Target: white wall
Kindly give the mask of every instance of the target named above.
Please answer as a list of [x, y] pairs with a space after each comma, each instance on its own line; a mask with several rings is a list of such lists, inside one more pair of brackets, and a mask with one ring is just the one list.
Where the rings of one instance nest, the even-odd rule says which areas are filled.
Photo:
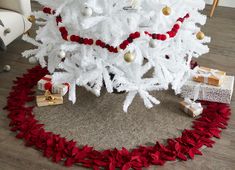
[[[219, 0], [219, 5], [222, 6], [231, 7], [235, 8], [235, 0]], [[213, 2], [213, 0], [205, 0], [207, 4], [212, 4]]]

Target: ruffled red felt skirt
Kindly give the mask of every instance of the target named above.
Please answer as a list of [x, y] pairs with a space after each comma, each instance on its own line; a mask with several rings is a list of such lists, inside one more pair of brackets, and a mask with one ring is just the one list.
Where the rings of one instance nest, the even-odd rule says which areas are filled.
[[43, 125], [35, 119], [33, 112], [34, 107], [26, 106], [26, 103], [35, 100], [35, 93], [32, 89], [42, 77], [46, 75], [49, 72], [37, 65], [21, 77], [17, 77], [17, 80], [14, 81], [14, 85], [9, 95], [6, 108], [9, 112], [8, 116], [11, 120], [10, 124], [11, 130], [17, 133], [16, 137], [25, 141], [25, 145], [33, 147], [43, 152], [43, 155], [48, 158], [57, 163], [64, 162], [65, 166], [79, 165], [80, 166], [96, 169], [103, 167], [107, 169], [113, 170], [116, 168], [127, 170], [131, 168], [136, 169], [141, 169], [144, 167], [148, 167], [151, 165], [164, 165], [166, 161], [173, 161], [177, 159], [185, 161], [188, 159], [193, 159], [195, 155], [202, 155], [200, 148], [204, 145], [211, 148], [215, 142], [212, 139], [213, 137], [220, 138], [221, 130], [226, 128], [229, 117], [231, 113], [229, 105], [209, 102], [202, 102], [202, 104], [206, 106], [201, 117], [193, 121], [193, 125], [191, 130], [185, 129], [180, 137], [167, 140], [167, 144], [163, 145], [158, 142], [153, 146], [140, 146], [129, 151], [123, 147], [121, 151], [117, 149], [110, 150], [98, 151], [88, 146], [78, 147], [75, 141], [70, 141], [52, 132], [46, 132]]

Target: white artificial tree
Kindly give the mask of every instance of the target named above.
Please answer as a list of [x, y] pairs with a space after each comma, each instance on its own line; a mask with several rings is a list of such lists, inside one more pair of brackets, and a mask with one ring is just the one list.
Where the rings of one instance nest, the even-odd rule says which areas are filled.
[[[190, 63], [193, 57], [197, 57], [209, 51], [206, 44], [210, 41], [210, 37], [204, 37], [200, 30], [200, 26], [205, 24], [207, 18], [199, 12], [204, 9], [205, 5], [204, 0], [65, 0], [36, 0], [41, 4], [49, 8], [50, 14], [43, 13], [42, 11], [36, 12], [34, 14], [38, 20], [39, 29], [35, 40], [24, 35], [25, 40], [37, 46], [36, 49], [25, 51], [22, 56], [29, 57], [34, 56], [40, 63], [42, 67], [48, 67], [48, 69], [53, 76], [53, 83], [70, 83], [69, 99], [74, 103], [76, 100], [76, 86], [83, 86], [88, 90], [99, 96], [102, 86], [105, 86], [108, 92], [112, 93], [114, 89], [127, 92], [128, 94], [124, 103], [124, 111], [126, 111], [137, 93], [143, 100], [146, 107], [150, 108], [155, 104], [160, 104], [158, 100], [148, 93], [152, 91], [167, 89], [171, 86], [178, 94], [182, 86], [191, 74]], [[81, 37], [86, 37], [93, 40], [91, 44], [87, 45], [72, 41], [71, 35], [78, 35]], [[135, 32], [140, 33], [139, 38], [128, 40], [129, 44], [122, 49], [119, 45], [130, 36], [130, 34]], [[170, 36], [169, 30], [171, 30], [176, 23], [179, 28], [175, 36]], [[66, 28], [68, 33], [67, 38], [62, 38], [60, 30], [61, 26]], [[154, 39], [152, 34], [164, 34], [163, 40]], [[105, 48], [96, 45], [97, 39], [105, 43]], [[151, 78], [146, 78], [144, 74], [151, 70], [152, 74]], [[113, 52], [107, 50], [111, 45], [117, 51]], [[62, 22], [55, 22], [58, 15], [62, 18]], [[183, 18], [188, 14], [182, 23], [178, 19]]]

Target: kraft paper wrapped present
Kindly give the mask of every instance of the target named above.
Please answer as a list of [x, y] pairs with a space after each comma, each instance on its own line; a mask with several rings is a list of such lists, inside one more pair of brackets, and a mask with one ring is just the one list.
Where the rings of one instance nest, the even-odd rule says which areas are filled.
[[52, 84], [52, 79], [51, 75], [47, 75], [45, 76], [40, 80], [38, 82], [38, 89], [44, 91], [48, 90], [53, 93], [56, 94], [61, 94], [63, 96], [67, 93], [69, 89], [69, 85], [68, 83], [60, 84]]
[[209, 68], [205, 67], [199, 67], [199, 66], [194, 69], [194, 70], [196, 74], [195, 75], [193, 78], [193, 80], [199, 82], [207, 84], [216, 86], [220, 86], [223, 83], [224, 77], [226, 74], [226, 72], [222, 71]]
[[51, 94], [51, 92], [47, 90], [44, 95], [38, 96], [36, 98], [36, 102], [38, 107], [50, 106], [54, 105], [58, 105], [63, 104], [63, 97], [59, 94]]
[[188, 98], [185, 98], [184, 101], [180, 102], [180, 106], [181, 110], [182, 110], [186, 113], [195, 118], [196, 117], [200, 115], [201, 113], [202, 115], [203, 109], [203, 108], [201, 104], [202, 103], [199, 103], [195, 102]]
[[181, 97], [185, 98], [189, 98], [195, 100], [201, 100], [215, 102], [230, 104], [233, 92], [234, 80], [234, 76], [225, 76], [224, 79], [223, 84], [222, 82], [221, 86], [214, 86], [202, 83], [199, 83], [192, 80], [192, 79], [187, 81], [181, 89]]

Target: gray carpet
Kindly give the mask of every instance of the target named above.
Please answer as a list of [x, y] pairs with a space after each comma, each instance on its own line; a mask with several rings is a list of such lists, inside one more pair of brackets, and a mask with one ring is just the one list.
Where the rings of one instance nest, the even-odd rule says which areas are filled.
[[99, 98], [88, 92], [82, 88], [78, 88], [77, 92], [78, 102], [74, 105], [69, 101], [67, 100], [67, 96], [64, 97], [65, 101], [64, 105], [36, 108], [34, 112], [37, 119], [41, 122], [45, 124], [45, 129], [61, 135], [70, 139], [74, 139], [81, 145], [89, 144], [97, 149], [105, 149], [126, 147], [130, 149], [141, 144], [149, 145], [154, 143], [158, 140], [164, 142], [165, 139], [175, 137], [180, 135], [182, 130], [186, 128], [190, 128], [193, 119], [179, 109], [178, 101], [183, 100], [173, 94], [175, 93], [169, 91], [163, 92], [156, 92], [152, 94], [162, 101], [161, 104], [149, 110], [144, 107], [142, 100], [138, 96], [134, 101], [130, 108], [128, 113], [124, 113], [122, 109], [122, 104], [125, 98], [125, 94], [109, 94], [104, 92]]

